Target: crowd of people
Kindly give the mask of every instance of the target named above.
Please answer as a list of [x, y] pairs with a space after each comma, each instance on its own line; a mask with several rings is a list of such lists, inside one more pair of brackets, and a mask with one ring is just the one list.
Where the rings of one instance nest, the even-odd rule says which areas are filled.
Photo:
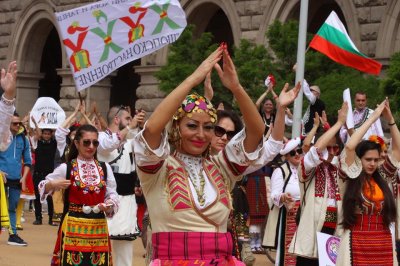
[[[114, 105], [103, 119], [94, 104], [89, 112], [82, 101], [56, 130], [41, 127], [33, 120], [34, 128], [29, 127], [30, 116], [20, 119], [14, 108], [17, 74], [17, 62], [11, 62], [7, 70], [1, 71], [0, 130], [0, 201], [1, 227], [9, 227], [8, 245], [27, 246], [18, 233], [24, 199], [34, 199], [35, 225], [43, 225], [42, 203], [47, 201], [49, 225], [60, 226], [50, 265], [133, 265], [133, 240], [141, 236], [146, 252], [147, 265], [254, 265], [254, 254], [276, 250], [275, 265], [319, 265], [317, 233], [340, 237], [336, 265], [397, 265], [396, 242], [399, 230], [399, 201], [400, 134], [386, 98], [374, 110], [367, 108], [367, 95], [359, 90], [355, 95], [354, 128], [347, 128], [348, 103], [344, 101], [333, 123], [329, 124], [319, 86], [308, 86], [307, 81], [299, 82], [290, 91], [288, 83], [277, 95], [272, 81], [267, 84], [265, 93], [254, 103], [240, 83], [235, 67], [225, 44], [221, 44], [192, 74], [164, 98], [147, 120], [145, 111]], [[289, 107], [302, 89], [309, 102], [298, 138], [286, 138], [285, 130], [293, 121]], [[239, 109], [239, 113], [222, 106], [214, 107], [210, 74], [216, 71], [224, 87], [231, 92]], [[194, 93], [192, 89], [204, 81], [204, 96]], [[387, 125], [385, 135], [381, 125]]]

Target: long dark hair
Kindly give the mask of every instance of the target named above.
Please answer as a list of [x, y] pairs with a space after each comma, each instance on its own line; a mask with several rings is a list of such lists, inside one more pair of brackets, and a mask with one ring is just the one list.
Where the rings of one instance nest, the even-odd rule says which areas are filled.
[[[357, 219], [356, 212], [356, 206], [361, 207], [363, 200], [361, 195], [361, 191], [365, 182], [370, 183], [367, 175], [363, 170], [358, 177], [354, 179], [350, 179], [346, 180], [347, 184], [347, 188], [344, 195], [343, 202], [343, 219], [342, 223], [345, 229], [349, 229], [355, 224]], [[372, 177], [382, 191], [384, 196], [384, 203], [382, 213], [383, 217], [383, 221], [386, 227], [389, 227], [391, 223], [395, 221], [396, 217], [396, 210], [394, 198], [390, 189], [386, 181], [383, 179], [378, 170], [376, 170], [372, 175]], [[379, 155], [381, 153], [381, 149], [380, 145], [372, 141], [364, 140], [359, 143], [356, 148], [356, 153], [359, 158], [363, 157], [367, 151], [373, 150], [377, 150]]]
[[[86, 124], [79, 127], [76, 132], [74, 140], [79, 141], [82, 137], [85, 132], [92, 132], [97, 134], [98, 136], [98, 131], [94, 126], [87, 124]], [[67, 160], [69, 162], [78, 157], [78, 153], [79, 154], [75, 144], [73, 140], [70, 144], [70, 148]], [[97, 151], [94, 156], [94, 158], [97, 158]]]

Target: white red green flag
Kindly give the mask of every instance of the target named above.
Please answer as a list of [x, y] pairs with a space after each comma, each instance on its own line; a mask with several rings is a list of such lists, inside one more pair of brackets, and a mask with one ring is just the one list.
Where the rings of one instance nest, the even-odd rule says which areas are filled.
[[178, 0], [104, 0], [70, 10], [55, 13], [63, 43], [66, 49], [71, 69], [78, 92], [96, 83], [120, 67], [132, 61], [147, 55], [177, 40], [187, 24], [185, 13]]
[[378, 62], [368, 57], [359, 51], [350, 38], [344, 26], [335, 12], [333, 10], [312, 40], [309, 46], [324, 54], [336, 62], [356, 69], [360, 71], [376, 75], [379, 75], [382, 65]]

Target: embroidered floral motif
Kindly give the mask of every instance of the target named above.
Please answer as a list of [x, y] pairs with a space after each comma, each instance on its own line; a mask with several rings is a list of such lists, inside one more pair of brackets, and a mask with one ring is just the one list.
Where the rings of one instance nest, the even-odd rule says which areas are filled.
[[[92, 193], [94, 192], [98, 194], [101, 190], [105, 188], [106, 182], [104, 177], [104, 173], [102, 168], [97, 160], [94, 160], [94, 164], [90, 162], [83, 162], [81, 165], [82, 177], [80, 174], [77, 160], [75, 159], [71, 161], [72, 169], [72, 173], [74, 177], [74, 185], [83, 190], [83, 193], [86, 194], [90, 192]], [[97, 174], [98, 171], [99, 177]], [[96, 170], [97, 167], [97, 172]]]
[[325, 186], [327, 186], [327, 193], [328, 193], [327, 197], [330, 199], [340, 200], [340, 195], [337, 182], [337, 175], [338, 175], [337, 171], [338, 171], [336, 167], [328, 163], [323, 163], [318, 166], [315, 175], [316, 173], [315, 190], [315, 196], [318, 197], [324, 197], [325, 193]]

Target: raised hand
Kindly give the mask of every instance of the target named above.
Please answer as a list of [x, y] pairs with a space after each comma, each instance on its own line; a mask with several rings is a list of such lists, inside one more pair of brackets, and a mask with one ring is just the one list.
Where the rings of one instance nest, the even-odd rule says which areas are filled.
[[194, 82], [194, 86], [198, 85], [199, 84], [204, 80], [206, 76], [218, 62], [221, 58], [221, 57], [223, 50], [221, 46], [220, 46], [203, 61], [199, 66], [192, 74], [190, 77], [193, 82]]
[[222, 47], [223, 51], [223, 68], [221, 68], [219, 64], [215, 64], [215, 68], [217, 71], [221, 81], [223, 85], [231, 91], [232, 91], [241, 87], [236, 70], [235, 66], [228, 52], [226, 44], [222, 43], [220, 47]]
[[384, 110], [385, 110], [387, 102], [388, 101], [386, 97], [385, 100], [381, 102], [381, 103], [377, 105], [377, 107], [372, 114], [371, 117], [375, 117], [372, 119], [376, 120], [380, 117]]
[[342, 125], [346, 124], [348, 109], [348, 104], [347, 102], [343, 102], [342, 106], [340, 110], [338, 110], [338, 123], [339, 121]]
[[7, 71], [5, 69], [1, 69], [1, 74], [0, 85], [4, 91], [4, 97], [9, 100], [13, 100], [15, 96], [16, 92], [16, 87], [17, 69], [17, 65], [16, 61], [13, 61], [9, 63], [9, 65]]
[[289, 84], [287, 83], [286, 83], [279, 96], [279, 100], [278, 101], [281, 107], [285, 108], [291, 104], [296, 98], [301, 88], [301, 84], [299, 81], [294, 88], [288, 91]]
[[390, 122], [390, 124], [395, 122], [393, 115], [390, 108], [390, 104], [388, 98], [386, 97], [385, 103], [385, 107], [383, 111], [382, 110], [382, 115], [389, 124]]
[[208, 72], [204, 81], [204, 94], [205, 98], [206, 98], [211, 101], [214, 95], [214, 91], [211, 82], [211, 72]]
[[320, 117], [318, 113], [319, 112], [315, 112], [314, 119], [313, 119], [314, 121], [313, 126], [318, 128], [319, 127], [321, 118]]
[[322, 111], [322, 114], [320, 118], [320, 123], [321, 121], [322, 126], [326, 125], [328, 122], [327, 116], [325, 111]]

